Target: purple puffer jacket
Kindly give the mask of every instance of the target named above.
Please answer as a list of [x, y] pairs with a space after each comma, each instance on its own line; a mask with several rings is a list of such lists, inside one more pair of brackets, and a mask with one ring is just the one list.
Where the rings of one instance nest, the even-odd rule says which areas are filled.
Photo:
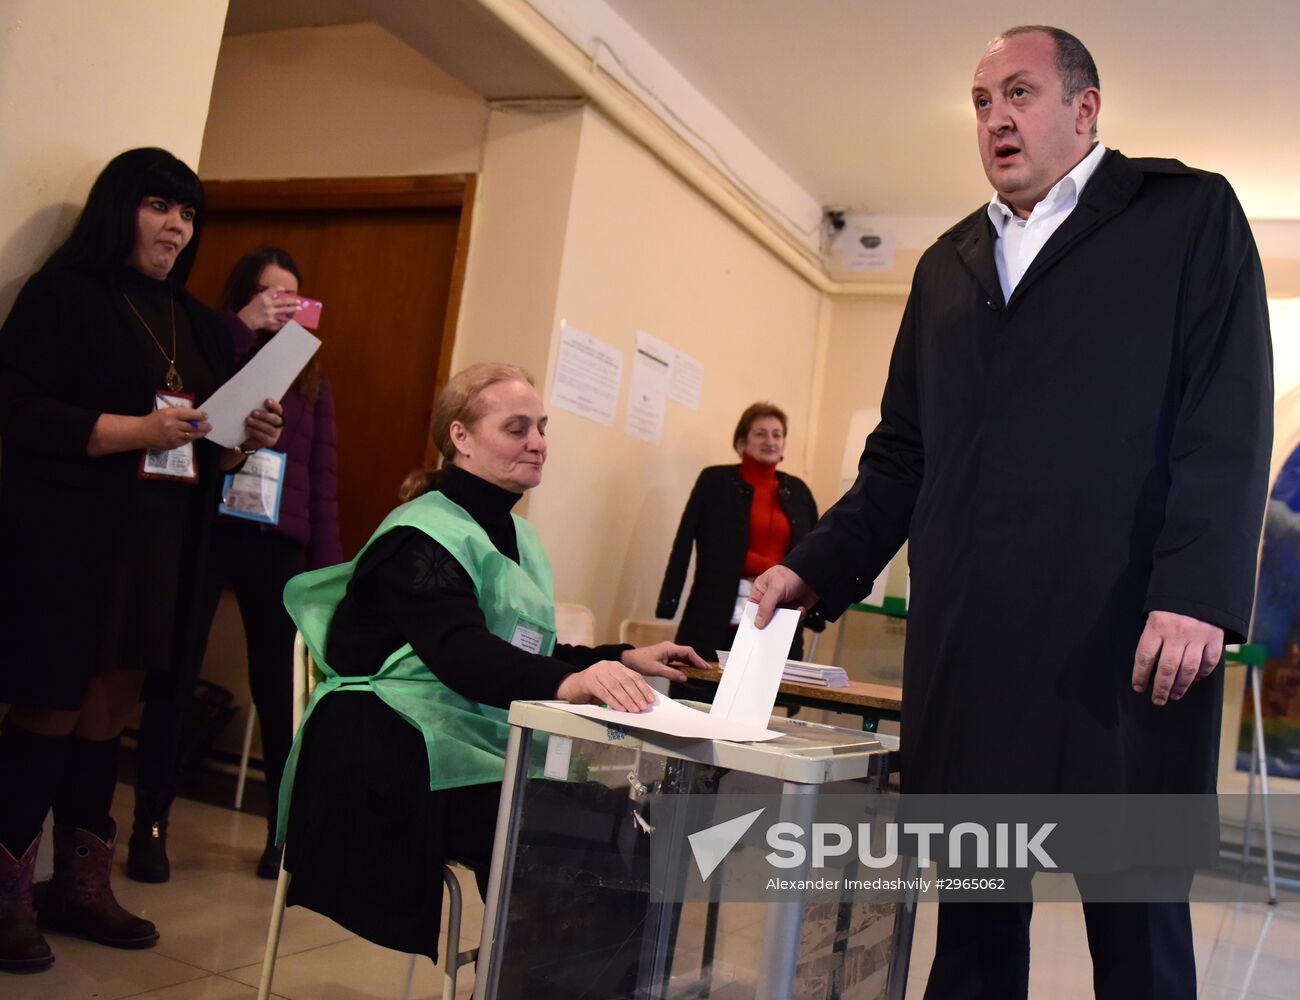
[[[278, 525], [262, 525], [261, 530], [280, 534], [306, 546], [306, 569], [341, 563], [343, 559], [340, 541], [337, 496], [337, 460], [334, 404], [328, 380], [322, 374], [317, 398], [314, 405], [292, 387], [281, 400], [284, 410], [284, 428], [276, 449], [287, 454], [285, 477]], [[236, 358], [241, 366], [254, 353], [258, 338], [232, 311], [223, 314], [234, 341]]]

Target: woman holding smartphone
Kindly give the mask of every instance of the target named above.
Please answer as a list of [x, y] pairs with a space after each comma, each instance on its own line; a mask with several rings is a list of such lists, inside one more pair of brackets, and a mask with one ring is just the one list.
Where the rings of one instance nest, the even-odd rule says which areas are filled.
[[[198, 616], [194, 643], [183, 669], [188, 682], [180, 686], [182, 700], [189, 696], [200, 670], [213, 617], [224, 588], [230, 586], [237, 596], [247, 641], [250, 688], [260, 723], [264, 763], [271, 807], [267, 842], [256, 869], [260, 878], [277, 878], [281, 851], [273, 844], [274, 806], [292, 738], [292, 649], [295, 629], [282, 603], [284, 584], [301, 571], [342, 562], [337, 509], [337, 463], [334, 405], [329, 382], [320, 371], [317, 353], [283, 398], [285, 426], [278, 448], [285, 455], [280, 506], [275, 524], [218, 514], [211, 558], [198, 588]], [[164, 706], [147, 707], [141, 725], [134, 829], [129, 844], [127, 874], [144, 882], [167, 882], [171, 870], [165, 847], [168, 816], [175, 789], [182, 713]], [[216, 307], [233, 339], [238, 363], [243, 364], [275, 335], [299, 309], [300, 270], [290, 255], [280, 248], [263, 244], [245, 255], [233, 267]]]

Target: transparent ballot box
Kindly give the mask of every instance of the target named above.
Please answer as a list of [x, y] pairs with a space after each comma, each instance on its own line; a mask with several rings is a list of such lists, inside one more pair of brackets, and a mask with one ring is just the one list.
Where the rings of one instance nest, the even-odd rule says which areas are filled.
[[778, 823], [811, 826], [818, 804], [835, 794], [840, 804], [865, 813], [886, 794], [890, 749], [874, 734], [774, 717], [768, 725], [782, 736], [763, 744], [689, 740], [614, 726], [540, 702], [515, 702], [510, 711], [511, 732], [475, 984], [475, 1000], [658, 1000], [678, 997], [903, 1000], [915, 903], [863, 898], [842, 881], [799, 879], [808, 867], [779, 871], [781, 890], [773, 893], [771, 829]]

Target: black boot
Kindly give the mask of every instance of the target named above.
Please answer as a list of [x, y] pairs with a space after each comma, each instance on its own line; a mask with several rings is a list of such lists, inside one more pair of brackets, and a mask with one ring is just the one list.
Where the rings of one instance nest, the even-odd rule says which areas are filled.
[[116, 837], [115, 823], [107, 819], [107, 841], [91, 831], [54, 826], [55, 851], [53, 879], [48, 883], [37, 916], [40, 927], [56, 932], [78, 934], [104, 945], [120, 948], [147, 948], [159, 939], [154, 923], [125, 911], [116, 900], [111, 887], [111, 875]]
[[169, 812], [173, 797], [172, 793], [151, 791], [137, 787], [133, 831], [129, 839], [126, 872], [130, 879], [148, 883], [163, 883], [170, 879], [170, 866], [166, 851], [166, 838]]
[[34, 870], [40, 837], [39, 832], [21, 858], [16, 858], [0, 843], [0, 971], [32, 971], [48, 967], [54, 960], [53, 954], [37, 926], [32, 903]]
[[283, 852], [283, 846], [275, 843], [275, 831], [274, 824], [268, 832], [266, 843], [255, 873], [259, 878], [271, 880], [278, 879], [280, 871]]

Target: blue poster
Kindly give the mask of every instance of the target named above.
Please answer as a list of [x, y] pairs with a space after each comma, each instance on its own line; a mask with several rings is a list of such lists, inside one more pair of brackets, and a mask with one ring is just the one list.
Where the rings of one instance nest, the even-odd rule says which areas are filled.
[[[1262, 673], [1261, 698], [1266, 752], [1269, 774], [1300, 779], [1300, 448], [1289, 456], [1272, 489], [1266, 511], [1260, 571], [1251, 641], [1266, 648], [1268, 657]], [[1239, 770], [1249, 770], [1250, 742], [1254, 713], [1248, 685], [1244, 701], [1237, 765]]]

